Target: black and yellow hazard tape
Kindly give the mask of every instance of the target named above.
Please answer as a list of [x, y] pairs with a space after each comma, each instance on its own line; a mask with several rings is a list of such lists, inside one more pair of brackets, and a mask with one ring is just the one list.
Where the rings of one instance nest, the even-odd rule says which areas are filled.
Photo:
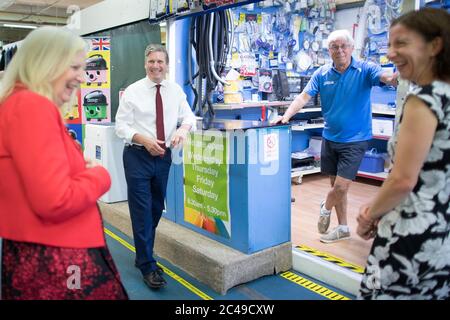
[[[158, 264], [164, 271], [166, 275], [172, 278], [179, 283], [198, 296], [204, 300], [213, 300], [213, 298], [208, 295], [175, 273], [160, 263], [158, 261]], [[134, 253], [135, 253], [135, 247], [114, 233], [110, 230], [104, 227], [104, 232], [112, 238]]]
[[[349, 298], [344, 296], [318, 284], [313, 282], [298, 275], [292, 272], [288, 271], [280, 274], [280, 276], [309, 290], [315, 293], [325, 297], [332, 300], [350, 300]], [[204, 300], [214, 300], [213, 298], [196, 287], [160, 263], [158, 261], [158, 265], [164, 270], [165, 274], [173, 279]], [[121, 244], [135, 254], [135, 247], [110, 230], [104, 227], [104, 232], [109, 236]]]
[[289, 271], [286, 272], [282, 273], [281, 272], [280, 276], [305, 288], [316, 293], [317, 294], [331, 300], [352, 300], [347, 297], [320, 285], [316, 283]]
[[303, 245], [299, 245], [294, 248], [296, 248], [307, 253], [323, 259], [334, 264], [347, 269], [354, 272], [361, 274], [364, 272], [364, 268], [360, 266], [347, 262], [339, 258], [324, 252], [319, 251], [313, 248]]

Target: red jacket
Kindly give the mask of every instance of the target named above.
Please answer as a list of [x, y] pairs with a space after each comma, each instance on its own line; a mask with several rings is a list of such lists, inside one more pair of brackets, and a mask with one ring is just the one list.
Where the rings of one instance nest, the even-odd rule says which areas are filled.
[[80, 248], [87, 248], [105, 246], [101, 217], [96, 205], [97, 199], [109, 189], [111, 182], [108, 172], [102, 167], [86, 168], [84, 159], [80, 149], [69, 135], [56, 105], [46, 98], [24, 88], [14, 91], [0, 106], [0, 238], [61, 247]]

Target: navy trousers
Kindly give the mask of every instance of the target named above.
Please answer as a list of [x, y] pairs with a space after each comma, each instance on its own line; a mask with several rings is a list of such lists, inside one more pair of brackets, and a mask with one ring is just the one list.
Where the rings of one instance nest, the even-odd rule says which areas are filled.
[[155, 232], [163, 211], [168, 177], [171, 164], [171, 150], [167, 149], [164, 157], [156, 156], [152, 156], [144, 147], [140, 148], [133, 146], [125, 146], [123, 154], [123, 159], [128, 195], [128, 202], [136, 251], [136, 259], [135, 264], [140, 270], [144, 276], [157, 269], [156, 261], [153, 256], [153, 252]]

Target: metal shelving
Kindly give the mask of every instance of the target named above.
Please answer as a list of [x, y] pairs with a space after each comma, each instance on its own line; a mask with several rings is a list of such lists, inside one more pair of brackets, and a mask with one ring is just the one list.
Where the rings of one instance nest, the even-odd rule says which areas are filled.
[[297, 179], [294, 181], [298, 184], [300, 184], [302, 181], [302, 177], [305, 175], [319, 173], [321, 172], [320, 167], [314, 167], [316, 168], [305, 170], [295, 170], [295, 168], [291, 170], [291, 178], [293, 179]]
[[292, 125], [292, 131], [301, 131], [313, 129], [324, 128], [324, 124], [322, 123], [318, 124], [314, 124], [300, 125]]
[[371, 138], [381, 140], [388, 140], [392, 137], [390, 136], [383, 136], [379, 135], [375, 135]]
[[374, 173], [362, 171], [358, 171], [357, 176], [367, 178], [383, 181], [387, 178], [388, 174], [389, 173], [384, 172]]
[[291, 102], [292, 101], [260, 101], [256, 102], [251, 102], [233, 103], [227, 104], [221, 103], [217, 103], [213, 105], [214, 109], [221, 110], [231, 110], [248, 108], [263, 107], [270, 107], [289, 106]]

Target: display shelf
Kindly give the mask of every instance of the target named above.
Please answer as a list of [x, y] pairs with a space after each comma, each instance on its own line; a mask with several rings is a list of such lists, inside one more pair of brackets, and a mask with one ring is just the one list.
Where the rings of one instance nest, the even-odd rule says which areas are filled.
[[367, 178], [383, 181], [387, 178], [388, 174], [389, 173], [384, 172], [376, 173], [362, 171], [358, 171], [357, 176]]
[[396, 111], [394, 110], [381, 110], [377, 111], [373, 110], [372, 113], [375, 114], [384, 115], [388, 115], [395, 116]]
[[[297, 114], [314, 113], [323, 111], [321, 107], [309, 107], [307, 108], [303, 108], [296, 113]], [[285, 104], [287, 105], [278, 105], [278, 107], [285, 108], [289, 107], [289, 104]]]
[[[391, 107], [391, 106], [386, 104], [372, 103], [372, 114], [376, 116], [387, 116], [385, 118], [389, 118], [394, 119], [396, 114], [396, 109]], [[358, 171], [357, 175], [361, 177], [372, 179], [380, 181], [384, 181], [389, 173], [385, 173], [387, 172], [374, 173], [362, 171]], [[373, 140], [374, 147], [378, 149], [385, 149], [386, 143], [382, 141], [388, 141], [391, 137], [391, 135], [373, 134], [372, 139], [375, 140], [382, 140], [377, 142]]]
[[371, 138], [375, 139], [380, 140], [388, 140], [392, 137], [390, 136], [375, 135]]
[[320, 173], [321, 171], [320, 167], [314, 167], [316, 168], [305, 170], [295, 170], [296, 168], [291, 169], [291, 178], [293, 179], [297, 179], [294, 181], [298, 184], [300, 184], [302, 181], [302, 177], [305, 175]]
[[384, 115], [388, 115], [395, 116], [396, 112], [396, 110], [391, 108], [386, 105], [378, 104], [372, 104], [372, 113], [377, 114]]
[[352, 8], [357, 7], [361, 7], [364, 5], [364, 1], [360, 0], [336, 0], [336, 6], [338, 10]]
[[321, 112], [322, 109], [319, 107], [315, 108], [303, 108], [298, 112], [296, 113], [302, 113], [317, 112]]
[[222, 103], [218, 103], [213, 105], [214, 109], [221, 110], [231, 110], [248, 108], [261, 107], [270, 107], [285, 106], [289, 106], [291, 102], [292, 101], [259, 101], [257, 102], [250, 102], [234, 103], [226, 104]]
[[245, 5], [259, 2], [264, 0], [239, 0], [233, 3], [221, 5], [212, 5], [208, 8], [203, 8], [203, 6], [198, 6], [187, 11], [181, 13], [177, 13], [161, 17], [154, 20], [148, 20], [152, 24], [159, 23], [166, 20], [177, 20], [194, 17], [199, 15], [203, 15], [208, 14], [212, 12], [219, 11], [232, 8], [237, 6], [241, 6]]
[[[249, 108], [260, 107], [289, 107], [292, 101], [261, 101], [257, 102], [253, 102], [231, 103], [227, 104], [223, 103], [219, 103], [213, 104], [213, 107], [218, 110], [229, 110]], [[312, 108], [303, 108], [297, 112], [298, 114], [305, 113], [321, 112], [322, 109], [319, 107]]]
[[301, 131], [313, 129], [324, 128], [324, 124], [322, 123], [320, 124], [316, 124], [298, 125], [292, 125], [292, 131]]

